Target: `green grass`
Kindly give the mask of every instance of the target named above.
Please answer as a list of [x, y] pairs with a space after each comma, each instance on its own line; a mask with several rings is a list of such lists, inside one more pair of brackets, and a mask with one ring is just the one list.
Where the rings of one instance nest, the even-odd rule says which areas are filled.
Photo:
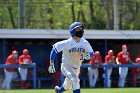
[[[81, 93], [140, 93], [140, 88], [107, 88], [109, 89], [105, 88], [99, 88], [95, 89], [81, 89]], [[35, 89], [26, 90], [22, 89], [23, 90], [0, 90], [0, 93], [55, 93], [53, 89], [37, 89], [33, 90]], [[66, 93], [72, 93], [72, 91], [65, 91], [67, 92], [63, 92]]]

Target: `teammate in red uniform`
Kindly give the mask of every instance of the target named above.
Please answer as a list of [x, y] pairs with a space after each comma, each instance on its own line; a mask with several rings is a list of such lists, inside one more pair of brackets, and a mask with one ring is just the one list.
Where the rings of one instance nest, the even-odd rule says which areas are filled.
[[[22, 65], [28, 65], [32, 64], [32, 60], [30, 55], [29, 54], [28, 50], [26, 48], [25, 50], [24, 48], [23, 53], [19, 58], [19, 64]], [[25, 83], [27, 76], [28, 71], [27, 68], [21, 68], [20, 66], [19, 71], [21, 78], [21, 83], [20, 81], [21, 85], [22, 88], [26, 88], [30, 87], [30, 83], [28, 82], [26, 85]]]
[[[95, 87], [97, 79], [98, 79], [98, 68], [99, 66], [102, 62], [102, 57], [100, 56], [100, 52], [99, 51], [95, 51], [95, 56], [90, 60], [90, 64], [94, 66], [95, 67], [89, 67], [88, 70], [89, 82], [89, 86], [92, 87], [90, 88]], [[94, 80], [93, 78], [94, 75]]]
[[[132, 69], [132, 75], [133, 73], [132, 77], [133, 75], [132, 79], [133, 87], [136, 87], [137, 83], [137, 79], [140, 79], [140, 67], [135, 68], [137, 67], [133, 68]], [[140, 54], [136, 57], [135, 62], [135, 64], [140, 64]]]
[[[115, 58], [113, 50], [109, 50], [108, 53], [109, 54], [105, 56], [105, 62], [106, 64], [110, 64], [114, 65], [115, 63]], [[110, 68], [108, 68], [108, 76], [107, 80], [108, 78], [107, 87], [111, 87], [111, 83], [110, 76], [112, 72], [112, 67]]]
[[[5, 75], [5, 79], [2, 85], [2, 88], [5, 89], [10, 89], [10, 85], [13, 75], [14, 68], [6, 68], [5, 70], [4, 68]], [[18, 52], [15, 50], [13, 50], [11, 55], [10, 55], [7, 57], [5, 65], [16, 65], [18, 62]]]
[[[128, 64], [133, 62], [131, 61], [129, 52], [127, 52], [127, 47], [124, 43], [124, 45], [122, 45], [122, 51], [118, 53], [116, 60], [117, 64]], [[119, 73], [120, 77], [119, 78], [118, 87], [124, 87], [125, 83], [125, 81], [128, 71], [128, 67], [119, 67]]]

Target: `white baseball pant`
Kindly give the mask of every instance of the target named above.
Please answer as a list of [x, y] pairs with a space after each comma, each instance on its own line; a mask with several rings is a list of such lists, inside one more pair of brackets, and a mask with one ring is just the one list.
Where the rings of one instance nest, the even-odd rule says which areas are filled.
[[27, 72], [28, 72], [27, 68], [19, 68], [19, 72], [21, 77], [21, 79], [25, 81], [27, 77]]
[[9, 72], [5, 69], [4, 68], [5, 75], [5, 79], [2, 85], [2, 88], [5, 89], [9, 90], [10, 88], [10, 84], [12, 79], [13, 73], [14, 72]]
[[[93, 68], [89, 67], [88, 70], [89, 82], [90, 87], [95, 87], [98, 77], [98, 68]], [[93, 77], [94, 75], [94, 79]]]
[[[107, 81], [109, 81], [107, 82], [107, 86], [109, 88], [111, 87], [111, 80], [110, 80], [110, 77], [112, 72], [112, 67], [107, 69], [108, 74], [107, 74]], [[104, 76], [104, 84], [106, 79], [105, 79], [105, 76]], [[105, 74], [104, 75], [105, 75]]]
[[119, 67], [119, 73], [120, 77], [119, 78], [118, 87], [124, 87], [125, 83], [125, 81], [128, 71], [128, 67]]
[[80, 89], [80, 83], [79, 85], [80, 80], [78, 76], [79, 76], [80, 71], [80, 67], [76, 68], [70, 67], [71, 66], [67, 66], [63, 64], [61, 66], [61, 70], [62, 74], [66, 77], [64, 81], [63, 86], [65, 90], [74, 89], [72, 90]]

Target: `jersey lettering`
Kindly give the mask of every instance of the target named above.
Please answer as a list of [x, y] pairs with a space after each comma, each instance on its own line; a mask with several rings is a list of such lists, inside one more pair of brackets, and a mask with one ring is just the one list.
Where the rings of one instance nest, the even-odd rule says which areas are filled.
[[84, 48], [74, 47], [68, 50], [70, 52], [68, 53], [77, 52], [81, 52], [85, 53], [85, 49]]
[[122, 57], [124, 58], [128, 58], [128, 55], [123, 54]]

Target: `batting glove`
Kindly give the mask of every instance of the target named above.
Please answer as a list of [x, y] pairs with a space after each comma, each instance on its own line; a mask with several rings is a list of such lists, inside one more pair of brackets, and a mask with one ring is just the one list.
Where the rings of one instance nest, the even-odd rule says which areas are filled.
[[83, 54], [85, 60], [90, 60], [91, 58], [89, 53], [87, 52]]
[[50, 65], [48, 69], [48, 72], [51, 73], [55, 73], [56, 71], [55, 70], [54, 63], [50, 63]]

